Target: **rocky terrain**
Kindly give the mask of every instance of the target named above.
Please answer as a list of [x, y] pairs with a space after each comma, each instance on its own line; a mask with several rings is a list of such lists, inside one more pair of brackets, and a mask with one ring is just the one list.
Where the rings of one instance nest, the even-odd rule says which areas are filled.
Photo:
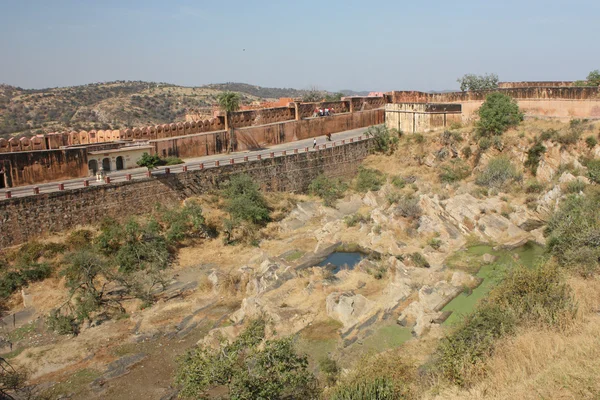
[[[45, 329], [45, 315], [66, 297], [60, 275], [31, 285], [11, 299], [9, 316], [3, 319], [4, 329], [13, 346], [5, 349], [5, 357], [14, 365], [27, 370], [36, 390], [53, 398], [134, 398], [173, 399], [177, 392], [172, 379], [177, 357], [197, 343], [215, 347], [223, 338], [234, 339], [252, 318], [265, 317], [273, 329], [271, 336], [296, 336], [299, 350], [309, 355], [310, 368], [318, 374], [318, 359], [327, 356], [337, 361], [346, 374], [365, 356], [404, 347], [413, 359], [424, 360], [447, 330], [446, 318], [452, 313], [444, 308], [456, 297], [479, 287], [484, 279], [476, 275], [479, 266], [494, 263], [498, 256], [490, 253], [503, 251], [519, 262], [511, 250], [533, 243], [545, 246], [544, 229], [560, 199], [589, 185], [581, 159], [600, 157], [600, 145], [587, 146], [583, 140], [567, 145], [558, 141], [556, 135], [567, 134], [572, 127], [552, 122], [530, 121], [505, 135], [500, 143], [484, 150], [473, 139], [468, 128], [404, 137], [393, 155], [372, 155], [364, 163], [365, 169], [379, 171], [380, 182], [363, 191], [355, 180], [348, 191], [330, 207], [314, 196], [286, 195], [288, 206], [280, 218], [263, 228], [258, 246], [226, 246], [218, 239], [197, 240], [182, 247], [166, 288], [158, 294], [158, 302], [144, 309], [136, 299], [126, 303], [127, 314], [118, 319], [97, 319], [75, 336], [59, 336]], [[499, 156], [511, 159], [520, 174], [500, 186], [485, 186], [478, 181], [490, 163]], [[335, 251], [362, 253], [362, 258], [354, 267], [317, 266]], [[525, 166], [531, 146], [539, 137], [546, 150], [538, 161], [535, 178]], [[467, 266], [458, 261], [470, 245], [486, 243], [495, 250], [470, 258]], [[218, 222], [223, 216], [208, 196], [199, 199], [207, 219]], [[582, 134], [597, 135], [599, 126], [586, 122]], [[457, 173], [459, 162], [468, 167], [456, 177], [448, 178], [449, 171]], [[558, 133], [544, 140], [539, 136], [551, 129]], [[45, 241], [61, 241], [60, 236]]]

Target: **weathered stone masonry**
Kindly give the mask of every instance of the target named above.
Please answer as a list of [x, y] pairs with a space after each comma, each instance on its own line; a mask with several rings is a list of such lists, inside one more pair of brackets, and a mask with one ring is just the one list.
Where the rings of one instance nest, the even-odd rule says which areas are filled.
[[161, 176], [139, 181], [130, 181], [113, 184], [11, 199], [0, 202], [0, 248], [23, 243], [38, 236], [53, 232], [58, 232], [88, 224], [96, 223], [105, 217], [122, 219], [134, 214], [148, 213], [157, 202], [166, 205], [175, 204], [188, 197], [201, 194], [216, 189], [232, 175], [246, 172], [267, 191], [279, 191], [302, 192], [306, 190], [309, 184], [320, 172], [332, 177], [350, 177], [354, 175], [361, 161], [368, 155], [370, 141], [366, 140], [307, 153], [292, 154], [271, 159], [266, 159], [202, 170]]

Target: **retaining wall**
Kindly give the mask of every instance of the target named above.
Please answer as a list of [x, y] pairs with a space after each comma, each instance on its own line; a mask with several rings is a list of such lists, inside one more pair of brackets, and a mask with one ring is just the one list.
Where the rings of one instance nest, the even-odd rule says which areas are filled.
[[187, 197], [204, 193], [217, 189], [234, 174], [247, 173], [266, 191], [279, 191], [302, 192], [306, 190], [310, 182], [321, 172], [329, 176], [350, 177], [354, 175], [361, 161], [368, 155], [370, 140], [363, 140], [312, 152], [288, 155], [271, 159], [266, 159], [208, 169], [159, 176], [142, 180], [131, 181], [5, 200], [0, 203], [0, 248], [19, 244], [42, 235], [74, 228], [80, 225], [97, 223], [104, 217], [123, 219], [131, 215], [148, 213], [156, 203], [168, 205], [177, 203]]

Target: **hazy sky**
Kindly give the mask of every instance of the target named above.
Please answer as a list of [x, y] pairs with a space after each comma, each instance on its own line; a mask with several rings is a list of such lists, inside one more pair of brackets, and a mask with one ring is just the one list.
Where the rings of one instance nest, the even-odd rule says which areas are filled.
[[353, 1], [232, 0], [228, 1], [84, 0], [0, 0], [0, 82], [27, 88], [56, 87], [114, 80], [159, 81], [191, 86], [229, 81], [276, 87], [370, 90], [440, 90], [457, 88], [456, 78], [466, 73], [496, 72], [502, 81], [525, 80], [583, 80], [589, 71], [600, 68], [600, 0], [555, 0]]

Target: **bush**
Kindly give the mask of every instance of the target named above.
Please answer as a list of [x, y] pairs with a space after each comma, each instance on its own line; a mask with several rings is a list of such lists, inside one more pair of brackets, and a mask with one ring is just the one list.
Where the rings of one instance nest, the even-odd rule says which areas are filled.
[[566, 183], [565, 190], [568, 193], [579, 193], [585, 190], [586, 186], [586, 184], [582, 181], [578, 179]]
[[356, 190], [363, 193], [370, 191], [377, 191], [381, 188], [385, 181], [385, 175], [381, 172], [377, 170], [364, 168], [365, 167], [360, 166], [358, 172], [357, 178], [355, 186]]
[[487, 96], [485, 101], [478, 110], [479, 120], [476, 124], [477, 130], [481, 136], [500, 135], [505, 132], [508, 128], [517, 126], [523, 120], [524, 116], [520, 110], [516, 101], [509, 96], [501, 93], [492, 93]]
[[559, 132], [557, 130], [553, 129], [549, 129], [544, 131], [540, 134], [540, 141], [555, 140], [559, 136]]
[[320, 371], [324, 374], [327, 385], [331, 385], [335, 384], [338, 378], [340, 371], [340, 369], [336, 361], [328, 356], [325, 356], [319, 359], [319, 367]]
[[70, 249], [73, 250], [82, 248], [93, 245], [94, 233], [90, 230], [84, 229], [80, 229], [74, 231], [70, 233], [65, 242]]
[[496, 188], [500, 188], [510, 181], [513, 181], [521, 179], [521, 175], [507, 157], [497, 157], [497, 158], [491, 159], [486, 167], [476, 178], [476, 183], [481, 186]]
[[525, 192], [528, 193], [540, 193], [545, 189], [545, 185], [534, 179], [526, 182], [525, 188]]
[[466, 158], [470, 158], [472, 154], [472, 150], [470, 146], [466, 145], [461, 151], [462, 155]]
[[296, 398], [313, 398], [317, 396], [316, 380], [309, 371], [307, 358], [296, 354], [293, 341], [289, 338], [265, 340], [265, 320], [254, 320], [232, 343], [222, 343], [218, 350], [207, 346], [200, 346], [179, 359], [176, 381], [182, 387], [181, 395], [196, 398], [204, 398], [210, 389], [226, 386], [230, 398], [243, 399], [259, 399]]
[[481, 137], [478, 143], [480, 150], [484, 151], [488, 149], [492, 146], [492, 142], [490, 138], [486, 137]]
[[493, 352], [497, 339], [514, 332], [516, 321], [513, 314], [496, 305], [482, 305], [469, 315], [449, 334], [442, 340], [435, 353], [434, 370], [443, 378], [453, 384], [461, 386], [468, 386], [474, 379], [483, 373], [485, 359], [489, 357]]
[[533, 176], [536, 176], [538, 166], [542, 156], [547, 150], [540, 141], [536, 141], [534, 145], [528, 150], [527, 155], [527, 159], [525, 162], [525, 166], [530, 169]]
[[590, 149], [594, 148], [597, 144], [598, 143], [597, 139], [593, 136], [588, 136], [585, 140], [587, 147]]
[[397, 148], [399, 140], [399, 135], [391, 133], [385, 125], [380, 125], [378, 126], [372, 126], [367, 130], [366, 135], [373, 137], [373, 151], [388, 154], [392, 154]]
[[309, 185], [308, 190], [310, 194], [315, 195], [323, 199], [326, 206], [332, 207], [335, 203], [336, 200], [342, 197], [347, 188], [347, 185], [337, 178], [328, 178], [324, 175], [320, 173]]
[[587, 175], [590, 180], [595, 183], [598, 184], [600, 183], [600, 159], [595, 159], [587, 162], [585, 166], [587, 167]]
[[439, 175], [440, 181], [444, 183], [451, 183], [462, 180], [469, 176], [471, 172], [470, 166], [463, 161], [459, 159], [455, 159], [446, 164], [441, 166], [441, 171]]
[[419, 133], [415, 133], [413, 136], [416, 143], [421, 144], [423, 144], [425, 142], [425, 138], [423, 134]]
[[372, 380], [367, 380], [363, 379], [342, 385], [336, 388], [330, 395], [329, 399], [334, 400], [361, 400], [365, 399], [382, 400], [394, 400], [398, 398], [394, 392], [394, 387], [391, 381], [383, 376]]
[[436, 237], [432, 238], [428, 241], [428, 245], [432, 247], [433, 249], [438, 250], [442, 245], [442, 241], [438, 238], [434, 238]]
[[153, 169], [162, 164], [162, 160], [160, 158], [157, 154], [149, 155], [151, 154], [144, 152], [146, 153], [143, 153], [141, 158], [136, 162], [138, 166], [148, 168], [149, 170]]
[[489, 298], [490, 303], [498, 305], [509, 310], [520, 324], [539, 324], [549, 326], [565, 326], [571, 321], [575, 314], [576, 308], [570, 287], [566, 284], [556, 264], [549, 262], [545, 262], [533, 268], [528, 268], [521, 266], [510, 269], [500, 285], [491, 291]]
[[243, 174], [233, 176], [230, 181], [226, 183], [222, 193], [226, 202], [226, 210], [230, 215], [233, 221], [245, 221], [260, 225], [266, 224], [270, 219], [270, 210], [268, 209], [266, 201], [260, 192], [258, 186], [247, 174]]
[[422, 254], [418, 252], [415, 252], [410, 255], [410, 258], [413, 263], [416, 267], [425, 268], [430, 268], [430, 264]]
[[171, 165], [176, 165], [184, 163], [184, 162], [181, 158], [172, 156], [170, 157], [166, 157], [165, 159], [161, 160], [161, 164], [164, 165], [170, 166]]
[[391, 182], [392, 185], [400, 189], [404, 188], [404, 187], [406, 184], [406, 182], [404, 178], [398, 175], [396, 175], [392, 177]]
[[370, 222], [370, 216], [366, 216], [360, 213], [355, 213], [344, 218], [344, 221], [348, 227], [353, 227], [360, 223], [366, 223]]
[[395, 209], [395, 213], [403, 217], [408, 218], [417, 218], [421, 216], [422, 211], [419, 205], [419, 197], [412, 195], [405, 195], [397, 201], [397, 205]]
[[585, 196], [570, 195], [560, 203], [558, 210], [554, 213], [548, 222], [545, 233], [547, 237], [547, 249], [557, 260], [560, 266], [572, 269], [585, 276], [589, 276], [599, 270], [600, 250], [600, 210], [598, 206], [600, 199], [600, 191], [595, 187], [588, 187]]

